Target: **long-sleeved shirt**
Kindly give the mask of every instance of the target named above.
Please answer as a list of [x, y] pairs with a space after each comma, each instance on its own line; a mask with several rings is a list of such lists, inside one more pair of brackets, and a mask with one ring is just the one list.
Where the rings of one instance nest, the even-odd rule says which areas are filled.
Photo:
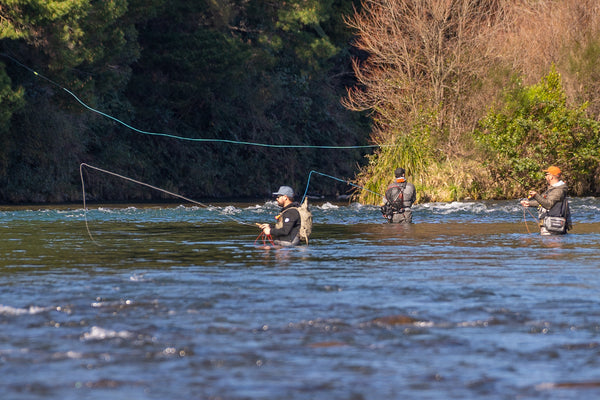
[[299, 233], [301, 224], [300, 215], [297, 209], [299, 203], [295, 202], [283, 208], [281, 212], [277, 217], [278, 221], [275, 226], [276, 227], [271, 228], [272, 239], [289, 242], [293, 242], [296, 237]]
[[529, 207], [536, 207], [540, 206], [545, 210], [542, 210], [543, 214], [548, 213], [556, 204], [565, 200], [567, 193], [568, 189], [566, 185], [563, 181], [560, 181], [555, 184], [549, 187], [544, 193], [535, 195], [534, 198], [529, 200]]

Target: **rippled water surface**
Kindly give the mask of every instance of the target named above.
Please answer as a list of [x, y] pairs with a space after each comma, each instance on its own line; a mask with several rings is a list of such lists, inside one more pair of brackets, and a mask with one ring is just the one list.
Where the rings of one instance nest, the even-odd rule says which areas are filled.
[[600, 199], [584, 198], [572, 200], [575, 227], [568, 236], [540, 237], [533, 220], [515, 201], [491, 202], [430, 203], [415, 207], [412, 227], [384, 224], [377, 207], [319, 202], [311, 206], [315, 223], [310, 245], [289, 249], [263, 249], [254, 223], [272, 221], [277, 209], [274, 203], [217, 205], [206, 208], [182, 206], [90, 207], [87, 218], [92, 240], [88, 235], [82, 208], [0, 208], [0, 390], [2, 399], [461, 399], [466, 398], [509, 399], [525, 398], [556, 399], [600, 398]]

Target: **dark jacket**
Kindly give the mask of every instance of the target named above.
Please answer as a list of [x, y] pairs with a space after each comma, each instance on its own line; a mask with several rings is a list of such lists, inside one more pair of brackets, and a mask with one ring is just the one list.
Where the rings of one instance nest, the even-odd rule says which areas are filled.
[[535, 197], [529, 200], [530, 207], [534, 207], [541, 206], [546, 211], [550, 210], [558, 203], [563, 201], [566, 197], [568, 189], [565, 183], [561, 185], [549, 187], [544, 193], [540, 194], [536, 194]]
[[274, 240], [289, 242], [293, 242], [299, 233], [301, 222], [300, 215], [296, 207], [299, 207], [299, 203], [295, 202], [283, 208], [280, 214], [276, 217], [278, 221], [275, 226], [276, 227], [271, 228], [271, 234]]
[[568, 189], [565, 183], [561, 185], [549, 187], [543, 194], [536, 194], [534, 198], [530, 199], [529, 207], [536, 207], [541, 206], [540, 213], [540, 217], [551, 216], [562, 216], [559, 211], [562, 204], [566, 199]]

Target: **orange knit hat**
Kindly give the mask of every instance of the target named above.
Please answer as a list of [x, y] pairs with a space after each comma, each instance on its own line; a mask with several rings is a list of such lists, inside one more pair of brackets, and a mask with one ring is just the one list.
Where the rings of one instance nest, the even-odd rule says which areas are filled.
[[561, 172], [560, 168], [556, 166], [551, 166], [547, 169], [543, 171], [545, 172], [555, 176], [560, 176]]

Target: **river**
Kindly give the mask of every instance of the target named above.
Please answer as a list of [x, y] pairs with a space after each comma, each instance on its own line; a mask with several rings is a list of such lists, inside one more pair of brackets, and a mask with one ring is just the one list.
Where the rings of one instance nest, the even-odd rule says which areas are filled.
[[432, 203], [415, 206], [413, 226], [386, 225], [377, 207], [319, 201], [311, 205], [314, 223], [310, 245], [289, 249], [264, 249], [255, 222], [271, 222], [278, 209], [274, 203], [216, 204], [206, 207], [176, 205], [90, 206], [86, 214], [81, 207], [0, 207], [0, 389], [5, 400], [56, 399], [354, 399], [571, 399], [600, 398], [600, 200], [592, 197], [571, 199], [574, 228], [567, 236], [540, 237], [532, 217], [515, 201]]

